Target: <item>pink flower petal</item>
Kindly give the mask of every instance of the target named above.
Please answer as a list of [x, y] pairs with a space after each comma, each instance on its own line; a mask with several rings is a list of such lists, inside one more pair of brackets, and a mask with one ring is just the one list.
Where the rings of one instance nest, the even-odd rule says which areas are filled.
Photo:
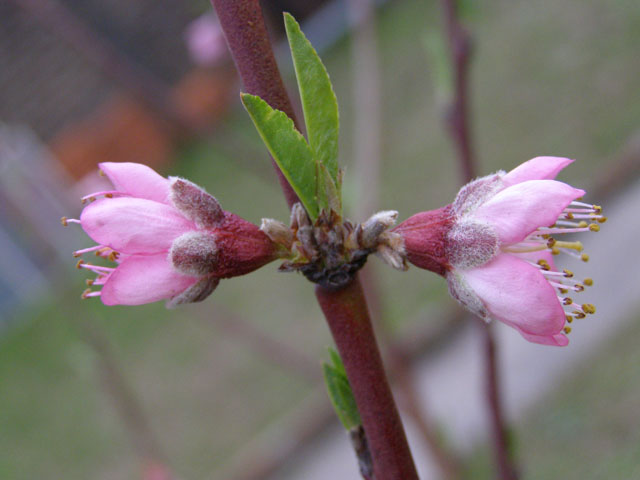
[[137, 305], [154, 302], [159, 300], [173, 297], [181, 293], [199, 280], [198, 277], [185, 276], [176, 272], [168, 262], [166, 254], [146, 256], [134, 256], [126, 258], [108, 278], [101, 291], [101, 299], [105, 305]]
[[84, 208], [80, 218], [83, 229], [96, 243], [110, 247], [118, 252], [129, 254], [152, 254], [168, 251], [173, 240], [185, 232], [195, 229], [195, 225], [184, 217], [174, 208], [168, 205], [149, 200], [129, 197], [118, 197], [97, 200]]
[[100, 168], [113, 184], [116, 190], [126, 193], [132, 196], [164, 203], [168, 203], [169, 187], [168, 180], [163, 177], [147, 166], [142, 164], [126, 162], [104, 162], [99, 164]]
[[530, 180], [515, 185], [502, 190], [476, 210], [472, 215], [477, 220], [492, 224], [495, 228], [502, 244], [509, 244], [518, 243], [539, 227], [547, 227], [554, 224], [565, 207], [573, 200], [586, 194], [583, 190], [576, 189], [564, 183], [552, 180]]
[[560, 334], [566, 320], [564, 310], [559, 301], [553, 287], [548, 283], [539, 270], [514, 256], [507, 254], [501, 254], [493, 260], [483, 266], [460, 272], [469, 286], [482, 301], [492, 317], [516, 328], [524, 334], [540, 337], [548, 337]]
[[506, 187], [510, 186], [530, 180], [541, 180], [546, 179], [553, 180], [561, 170], [574, 161], [571, 159], [560, 157], [540, 156], [542, 157], [536, 157], [520, 165], [506, 174], [502, 179]]
[[524, 338], [530, 342], [544, 345], [555, 346], [567, 346], [569, 342], [568, 337], [563, 333], [547, 336], [530, 335], [518, 329], [521, 334]]

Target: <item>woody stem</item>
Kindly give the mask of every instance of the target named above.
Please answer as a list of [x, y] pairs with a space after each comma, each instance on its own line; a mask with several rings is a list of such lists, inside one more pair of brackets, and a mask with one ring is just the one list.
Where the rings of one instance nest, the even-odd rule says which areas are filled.
[[[326, 318], [343, 361], [362, 420], [372, 459], [375, 480], [391, 480], [396, 479], [417, 480], [417, 474], [406, 438], [384, 370], [371, 324], [365, 299], [357, 277], [342, 289], [330, 291], [316, 286], [316, 295]], [[277, 67], [258, 0], [212, 0], [233, 58], [247, 92], [259, 96], [272, 107], [283, 111], [297, 124], [292, 108]], [[298, 200], [291, 187], [276, 166], [282, 188], [288, 203], [291, 207]]]

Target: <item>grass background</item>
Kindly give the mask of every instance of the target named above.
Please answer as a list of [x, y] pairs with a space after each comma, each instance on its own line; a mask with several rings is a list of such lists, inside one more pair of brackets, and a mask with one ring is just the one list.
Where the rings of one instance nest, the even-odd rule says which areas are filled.
[[[136, 478], [140, 468], [124, 428], [96, 374], [96, 356], [82, 339], [77, 322], [92, 322], [108, 337], [123, 372], [151, 419], [152, 428], [178, 474], [185, 479], [214, 478], [237, 449], [259, 433], [277, 424], [284, 414], [310, 392], [311, 382], [267, 361], [239, 339], [227, 336], [215, 322], [229, 310], [320, 362], [330, 338], [314, 299], [312, 286], [295, 275], [277, 273], [272, 264], [250, 276], [224, 281], [207, 303], [169, 312], [160, 304], [134, 308], [104, 308], [98, 301], [78, 301], [82, 273], [70, 271], [48, 298], [38, 299], [0, 340], [0, 478], [17, 479], [50, 478], [81, 479]], [[510, 168], [533, 156], [551, 153], [580, 159], [564, 176], [576, 184], [589, 185], [606, 171], [608, 162], [640, 125], [639, 79], [640, 3], [631, 0], [555, 1], [496, 0], [474, 3], [468, 24], [477, 42], [472, 75], [473, 123], [483, 173]], [[401, 218], [450, 202], [458, 188], [455, 156], [442, 128], [433, 75], [422, 39], [429, 32], [438, 32], [440, 14], [433, 2], [394, 1], [381, 10], [378, 23], [384, 120], [381, 141], [383, 168], [380, 206], [399, 210]], [[633, 478], [638, 476], [639, 420], [634, 408], [639, 404], [640, 374], [636, 344], [640, 330], [637, 323], [615, 343], [594, 354], [594, 360], [519, 425], [519, 452], [526, 466], [526, 478]], [[184, 147], [170, 173], [187, 176], [215, 194], [225, 208], [257, 223], [263, 215], [285, 220], [289, 216], [259, 138], [239, 104], [210, 138]], [[367, 267], [377, 271], [384, 293], [384, 320], [399, 335], [427, 322], [436, 327], [452, 304], [440, 279], [414, 268], [402, 275], [373, 261]], [[345, 196], [347, 203], [355, 198], [351, 161], [353, 111], [348, 37], [323, 54], [338, 95], [341, 117], [341, 163], [346, 167]], [[469, 478], [490, 477], [481, 451], [471, 460]]]

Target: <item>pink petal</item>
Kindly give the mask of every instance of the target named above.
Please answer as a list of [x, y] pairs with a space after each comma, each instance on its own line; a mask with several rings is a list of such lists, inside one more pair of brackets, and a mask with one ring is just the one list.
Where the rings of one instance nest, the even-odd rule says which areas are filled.
[[539, 227], [547, 227], [554, 224], [563, 210], [571, 201], [584, 195], [584, 191], [554, 180], [529, 180], [507, 188], [498, 193], [476, 210], [472, 215], [477, 220], [492, 224], [495, 228], [502, 244], [509, 244], [518, 243]]
[[559, 333], [554, 335], [546, 336], [531, 335], [519, 330], [523, 337], [530, 342], [544, 345], [555, 346], [564, 346], [568, 345], [569, 341], [568, 337], [563, 333]]
[[99, 164], [100, 168], [113, 184], [116, 190], [126, 193], [132, 196], [164, 203], [168, 203], [169, 187], [168, 180], [163, 177], [147, 166], [142, 164], [126, 162], [104, 162]]
[[561, 332], [566, 320], [564, 310], [559, 301], [553, 287], [548, 283], [539, 270], [514, 256], [507, 254], [501, 254], [493, 260], [483, 266], [460, 272], [469, 286], [482, 301], [492, 317], [516, 328], [524, 334], [545, 337], [556, 335]]
[[174, 208], [168, 205], [149, 200], [129, 197], [117, 197], [97, 200], [84, 208], [80, 218], [83, 229], [95, 241], [99, 244], [108, 246], [117, 251], [127, 254], [152, 254], [168, 251], [173, 240], [185, 232], [195, 229], [195, 225], [184, 217]]
[[575, 160], [561, 157], [539, 156], [525, 162], [509, 172], [502, 178], [505, 186], [510, 186], [530, 180], [541, 180], [546, 179], [553, 180], [561, 170]]
[[166, 254], [146, 256], [134, 256], [126, 258], [107, 279], [101, 291], [101, 299], [105, 305], [137, 305], [154, 302], [159, 300], [173, 297], [181, 293], [199, 280], [198, 277], [185, 276], [176, 272], [168, 262]]

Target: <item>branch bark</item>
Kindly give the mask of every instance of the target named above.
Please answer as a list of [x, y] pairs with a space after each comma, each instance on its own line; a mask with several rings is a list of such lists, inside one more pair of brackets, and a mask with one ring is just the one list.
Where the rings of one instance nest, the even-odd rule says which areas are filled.
[[317, 285], [316, 296], [325, 316], [339, 352], [344, 364], [363, 424], [374, 465], [374, 476], [375, 480], [418, 479], [404, 431], [385, 373], [360, 282], [357, 278], [344, 289], [337, 291], [329, 291]]
[[[373, 460], [375, 480], [417, 480], [417, 474], [404, 432], [382, 364], [369, 317], [366, 302], [357, 277], [342, 290], [330, 291], [316, 286], [316, 295], [329, 325], [346, 369], [362, 419]], [[261, 97], [272, 107], [285, 112], [297, 124], [292, 107], [277, 67], [258, 0], [212, 0], [235, 63], [247, 92]], [[281, 186], [290, 207], [299, 200], [274, 162]]]

